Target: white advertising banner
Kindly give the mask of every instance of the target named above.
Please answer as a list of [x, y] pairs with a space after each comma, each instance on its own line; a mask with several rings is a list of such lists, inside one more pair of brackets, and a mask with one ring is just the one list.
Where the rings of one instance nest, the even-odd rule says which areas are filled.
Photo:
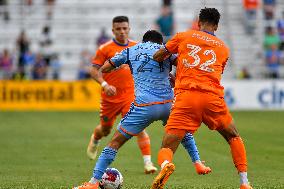
[[230, 81], [226, 80], [226, 81], [221, 82], [225, 89], [225, 97], [227, 104], [231, 109], [236, 110], [250, 110], [248, 109], [263, 110], [271, 109], [280, 110], [284, 110], [284, 80], [249, 80], [233, 81], [235, 80]]

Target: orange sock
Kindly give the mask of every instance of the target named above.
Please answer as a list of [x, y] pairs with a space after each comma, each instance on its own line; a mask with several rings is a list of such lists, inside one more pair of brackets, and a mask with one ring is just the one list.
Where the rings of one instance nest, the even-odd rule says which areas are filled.
[[241, 138], [239, 137], [233, 137], [229, 142], [231, 150], [232, 157], [236, 168], [237, 168], [238, 172], [247, 172], [247, 165], [246, 152], [244, 144]]
[[148, 135], [149, 134], [143, 133], [145, 134], [139, 135], [137, 137], [137, 142], [143, 156], [147, 155], [151, 155], [150, 139]]
[[160, 167], [164, 161], [172, 162], [173, 157], [173, 153], [171, 149], [169, 148], [161, 148], [158, 154], [158, 163]]

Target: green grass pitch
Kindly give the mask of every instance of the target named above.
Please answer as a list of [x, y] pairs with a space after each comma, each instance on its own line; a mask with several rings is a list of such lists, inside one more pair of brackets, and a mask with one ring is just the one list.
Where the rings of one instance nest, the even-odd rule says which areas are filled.
[[[90, 179], [95, 162], [89, 160], [85, 153], [91, 132], [98, 122], [98, 112], [0, 112], [0, 189], [41, 189], [70, 188]], [[238, 129], [246, 145], [249, 165], [249, 179], [255, 189], [284, 188], [284, 111], [279, 111], [246, 111], [242, 112], [232, 112]], [[239, 178], [231, 160], [229, 148], [224, 139], [216, 132], [210, 131], [203, 125], [195, 135], [201, 157], [214, 171], [209, 175], [200, 176], [195, 173], [193, 166], [181, 145], [174, 157], [174, 162], [176, 166], [176, 170], [170, 178], [166, 188], [183, 189], [226, 189], [239, 187]], [[144, 175], [142, 159], [134, 138], [121, 148], [115, 161], [111, 166], [119, 169], [124, 177], [124, 189], [130, 189], [149, 188], [155, 175]], [[163, 130], [160, 122], [156, 122], [147, 129], [151, 137], [153, 160], [156, 164], [157, 152], [160, 146]], [[110, 139], [111, 135], [101, 142], [101, 150]]]

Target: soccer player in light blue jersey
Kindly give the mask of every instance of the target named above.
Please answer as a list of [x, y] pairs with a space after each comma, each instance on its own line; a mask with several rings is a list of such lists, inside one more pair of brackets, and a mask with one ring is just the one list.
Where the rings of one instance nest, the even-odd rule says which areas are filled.
[[[160, 49], [163, 41], [162, 35], [158, 32], [154, 30], [150, 30], [145, 33], [143, 37], [143, 42], [124, 50], [106, 62], [99, 70], [99, 76], [104, 72], [108, 72], [124, 64], [128, 64], [131, 70], [134, 79], [135, 91], [135, 98], [128, 112], [119, 124], [117, 130], [108, 145], [103, 150], [97, 161], [96, 165], [94, 169], [93, 176], [90, 181], [74, 189], [95, 189], [99, 188], [99, 182], [108, 166], [113, 162], [120, 147], [133, 136], [138, 134], [155, 121], [162, 120], [164, 125], [165, 125], [169, 116], [173, 99], [173, 91], [170, 84], [169, 75], [172, 65], [177, 57], [172, 56], [166, 59], [164, 63], [159, 63], [153, 60], [153, 54]], [[193, 136], [189, 133], [188, 133], [181, 142], [189, 154], [198, 174], [207, 174], [212, 171], [210, 168], [205, 166], [200, 160], [199, 155]], [[108, 86], [105, 80], [100, 76], [99, 82], [103, 85]], [[113, 93], [115, 93], [115, 88], [113, 88]]]

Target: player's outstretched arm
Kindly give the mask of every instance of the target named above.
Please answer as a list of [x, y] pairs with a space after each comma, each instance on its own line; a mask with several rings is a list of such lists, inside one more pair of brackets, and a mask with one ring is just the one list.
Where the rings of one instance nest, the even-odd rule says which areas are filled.
[[92, 70], [90, 72], [92, 79], [93, 79], [100, 84], [101, 84], [105, 81], [104, 80], [102, 76], [102, 74], [99, 74], [99, 70], [98, 72], [99, 68], [94, 66], [90, 69]]
[[162, 48], [157, 51], [153, 56], [153, 59], [158, 62], [162, 62], [170, 56], [170, 54], [166, 49], [162, 47]]
[[111, 63], [111, 60], [107, 60], [99, 70], [102, 72], [100, 73], [107, 73], [113, 70], [114, 68], [115, 70], [115, 67], [113, 63]]
[[103, 80], [103, 76], [102, 73], [106, 73], [109, 72], [115, 68], [113, 64], [112, 65], [109, 60], [107, 61], [103, 64], [103, 66], [98, 69], [97, 76], [100, 81], [103, 81], [101, 82], [101, 86], [102, 86], [104, 91], [108, 96], [112, 96], [116, 94], [116, 87], [113, 86], [108, 84], [107, 82]]
[[90, 71], [91, 75], [92, 79], [93, 79], [101, 85], [104, 91], [108, 96], [112, 96], [116, 94], [116, 88], [113, 86], [108, 84], [103, 78], [102, 71], [107, 72], [108, 70], [110, 71], [111, 69], [108, 69], [108, 65], [107, 67], [105, 63], [103, 66], [99, 68], [94, 66], [91, 69], [91, 73]]

